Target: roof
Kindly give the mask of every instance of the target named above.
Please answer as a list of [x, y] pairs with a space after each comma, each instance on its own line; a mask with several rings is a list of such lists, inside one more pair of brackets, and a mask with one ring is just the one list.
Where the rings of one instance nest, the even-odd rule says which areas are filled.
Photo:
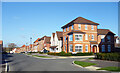
[[39, 38], [35, 41], [34, 42], [34, 43], [39, 42], [37, 41], [41, 38]]
[[99, 25], [99, 24], [89, 20], [82, 17], [77, 17], [77, 18], [73, 20], [67, 24], [61, 27], [64, 28], [71, 25], [76, 23], [77, 24], [88, 24]]
[[46, 37], [45, 39], [45, 43], [50, 43], [50, 41], [51, 37]]
[[43, 40], [44, 40], [45, 37], [47, 37], [47, 36], [43, 36], [43, 37], [38, 40], [38, 41]]
[[21, 47], [25, 47], [27, 45], [24, 45]]
[[58, 39], [58, 40], [62, 40], [63, 34], [64, 33], [60, 31], [56, 31], [56, 32]]
[[3, 42], [4, 41], [0, 40], [0, 44], [3, 44]]
[[105, 35], [109, 33], [109, 32], [115, 35], [115, 34], [108, 29], [97, 29], [98, 34], [100, 34]]
[[86, 33], [80, 30], [72, 30], [72, 31], [67, 34], [69, 35], [70, 34], [77, 33], [81, 33], [85, 34]]
[[55, 36], [55, 33], [52, 33], [54, 39]]

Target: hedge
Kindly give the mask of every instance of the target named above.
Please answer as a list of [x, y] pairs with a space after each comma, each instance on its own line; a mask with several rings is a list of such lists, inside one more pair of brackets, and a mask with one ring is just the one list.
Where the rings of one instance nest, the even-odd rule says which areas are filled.
[[97, 59], [103, 60], [116, 61], [120, 61], [120, 53], [97, 53], [95, 57]]
[[93, 55], [93, 53], [82, 53], [80, 52], [76, 54], [68, 53], [66, 53], [62, 51], [63, 52], [57, 53], [53, 53], [49, 52], [48, 55], [52, 55], [59, 56], [86, 56]]

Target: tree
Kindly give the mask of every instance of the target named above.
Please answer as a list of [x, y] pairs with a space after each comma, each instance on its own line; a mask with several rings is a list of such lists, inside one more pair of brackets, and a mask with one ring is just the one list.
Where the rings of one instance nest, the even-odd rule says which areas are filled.
[[14, 43], [9, 43], [8, 45], [9, 51], [9, 53], [12, 49], [17, 47], [18, 46]]

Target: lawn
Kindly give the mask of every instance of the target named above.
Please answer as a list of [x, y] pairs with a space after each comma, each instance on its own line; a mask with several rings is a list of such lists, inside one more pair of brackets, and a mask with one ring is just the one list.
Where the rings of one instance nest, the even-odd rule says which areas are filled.
[[44, 56], [32, 55], [32, 56], [37, 57], [46, 58], [50, 58], [52, 57]]
[[74, 63], [83, 67], [92, 66], [93, 65], [97, 65], [94, 63], [86, 62], [78, 61], [74, 61]]
[[116, 72], [120, 72], [120, 67], [103, 67], [105, 68], [96, 69], [99, 70], [104, 70]]

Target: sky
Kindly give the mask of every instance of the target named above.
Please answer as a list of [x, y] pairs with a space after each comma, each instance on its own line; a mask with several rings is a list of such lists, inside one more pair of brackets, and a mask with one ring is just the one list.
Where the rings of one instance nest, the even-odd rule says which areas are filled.
[[98, 27], [100, 29], [109, 29], [116, 34], [118, 34], [118, 3], [116, 2], [3, 2], [2, 5], [2, 33], [3, 45], [5, 46], [9, 43], [16, 43], [18, 47], [21, 47], [22, 45], [27, 43], [27, 45], [30, 44], [30, 37], [32, 37], [32, 41], [34, 42], [37, 38], [40, 38], [46, 35], [47, 36], [51, 36], [52, 33], [58, 31], [62, 31], [61, 27], [74, 19], [78, 17], [83, 17], [90, 20], [100, 24]]

